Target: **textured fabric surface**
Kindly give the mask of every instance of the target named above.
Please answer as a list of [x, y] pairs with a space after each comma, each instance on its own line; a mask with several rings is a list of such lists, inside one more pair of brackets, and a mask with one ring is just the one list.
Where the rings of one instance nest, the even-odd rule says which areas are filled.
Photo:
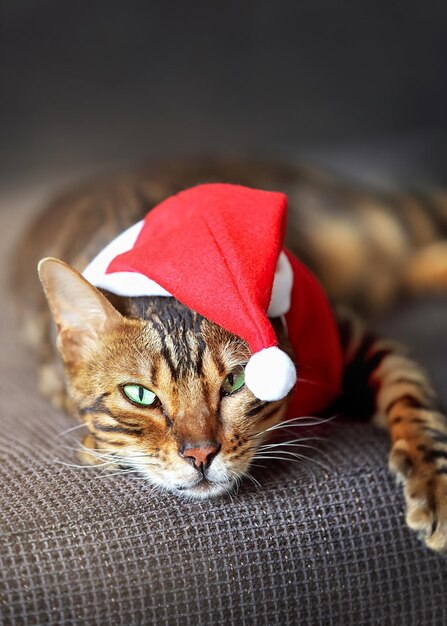
[[[17, 343], [11, 311], [3, 303], [1, 329], [0, 426], [0, 625], [104, 625], [163, 624], [324, 625], [328, 624], [437, 625], [447, 624], [447, 559], [428, 552], [405, 526], [401, 491], [386, 472], [388, 438], [370, 425], [338, 423], [316, 452], [308, 450], [310, 460], [302, 464], [273, 462], [253, 473], [261, 487], [246, 481], [237, 495], [209, 502], [188, 502], [152, 489], [145, 482], [122, 476], [108, 476], [97, 469], [70, 467], [61, 463], [77, 464], [73, 449], [80, 430], [59, 434], [76, 424], [72, 419], [51, 409], [36, 393], [32, 360], [25, 349]], [[16, 202], [0, 211], [0, 229], [8, 235], [0, 266], [6, 269], [5, 259], [27, 212], [16, 214]], [[6, 274], [2, 269], [0, 293], [5, 304]], [[446, 362], [438, 364], [444, 374]]]

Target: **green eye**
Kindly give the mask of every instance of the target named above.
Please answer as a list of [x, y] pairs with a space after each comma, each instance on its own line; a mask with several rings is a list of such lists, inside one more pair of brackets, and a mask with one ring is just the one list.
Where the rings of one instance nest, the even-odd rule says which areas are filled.
[[227, 395], [234, 393], [240, 390], [244, 386], [245, 382], [245, 372], [243, 366], [239, 366], [234, 370], [226, 377], [224, 382], [222, 386], [222, 391]]
[[121, 387], [126, 397], [132, 402], [138, 405], [143, 406], [149, 406], [154, 404], [157, 398], [157, 396], [151, 391], [140, 385], [136, 384], [128, 384]]

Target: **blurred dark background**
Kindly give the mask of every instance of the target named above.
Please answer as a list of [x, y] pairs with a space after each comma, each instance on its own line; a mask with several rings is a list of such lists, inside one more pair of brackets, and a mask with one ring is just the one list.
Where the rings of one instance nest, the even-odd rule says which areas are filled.
[[1, 95], [0, 104], [0, 182], [4, 185], [42, 178], [60, 170], [68, 170], [92, 164], [124, 164], [146, 157], [196, 153], [235, 153], [300, 160], [322, 164], [345, 175], [393, 184], [408, 181], [447, 183], [447, 86], [445, 65], [447, 58], [447, 4], [442, 0], [378, 0], [373, 3], [321, 0], [305, 1], [229, 0], [225, 3], [139, 0], [116, 2], [112, 0], [0, 0]]
[[[447, 3], [443, 0], [378, 0], [371, 2], [316, 0], [228, 0], [224, 2], [163, 0], [0, 0], [0, 207], [11, 230], [10, 244], [40, 205], [45, 204], [58, 188], [95, 172], [137, 163], [142, 159], [191, 154], [235, 154], [309, 162], [331, 169], [345, 177], [385, 186], [447, 185]], [[445, 388], [445, 309], [445, 301], [402, 306], [386, 327], [391, 334], [411, 344], [434, 373], [438, 388]]]

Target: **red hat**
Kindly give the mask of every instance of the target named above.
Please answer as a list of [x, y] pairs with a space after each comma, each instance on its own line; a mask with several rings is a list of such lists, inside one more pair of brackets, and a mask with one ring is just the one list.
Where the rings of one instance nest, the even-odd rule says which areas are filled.
[[123, 296], [141, 296], [156, 295], [173, 296], [186, 306], [246, 341], [253, 354], [245, 368], [245, 384], [257, 398], [268, 402], [286, 397], [296, 383], [296, 368], [290, 358], [277, 347], [277, 338], [268, 317], [285, 316], [289, 334], [304, 381], [299, 385], [300, 407], [315, 411], [327, 405], [339, 392], [341, 373], [341, 356], [337, 332], [331, 311], [317, 281], [291, 253], [283, 249], [287, 204], [286, 196], [282, 193], [261, 191], [230, 184], [206, 184], [189, 189], [169, 198], [149, 212], [146, 217], [111, 242], [89, 265], [84, 272], [85, 278], [98, 287]]

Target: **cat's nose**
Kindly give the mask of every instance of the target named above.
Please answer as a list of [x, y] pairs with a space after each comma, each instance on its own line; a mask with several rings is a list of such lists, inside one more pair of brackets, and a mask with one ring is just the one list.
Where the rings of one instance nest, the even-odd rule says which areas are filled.
[[188, 443], [183, 445], [180, 451], [180, 455], [193, 464], [196, 469], [203, 470], [207, 468], [218, 453], [221, 447], [219, 443], [215, 442], [207, 442], [199, 443], [195, 442], [193, 443]]

